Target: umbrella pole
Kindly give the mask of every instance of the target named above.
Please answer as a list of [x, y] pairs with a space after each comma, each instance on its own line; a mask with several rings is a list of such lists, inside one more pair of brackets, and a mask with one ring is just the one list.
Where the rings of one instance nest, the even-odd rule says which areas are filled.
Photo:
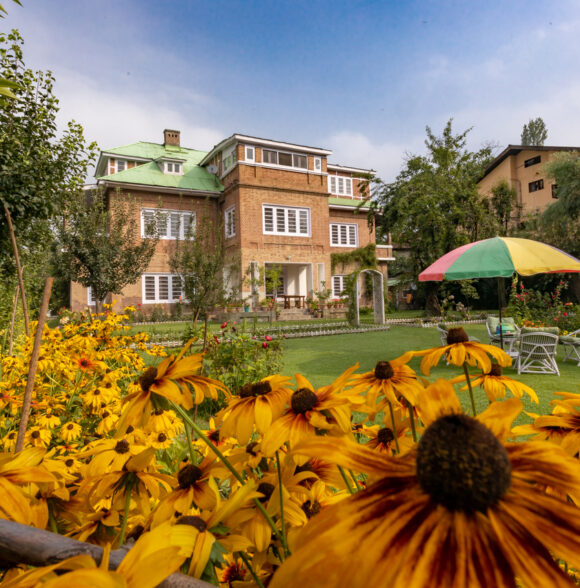
[[504, 285], [503, 281], [503, 277], [498, 277], [498, 293], [499, 315], [499, 322], [500, 340], [500, 344], [502, 351], [504, 348], [503, 333], [502, 324], [502, 320], [503, 294]]

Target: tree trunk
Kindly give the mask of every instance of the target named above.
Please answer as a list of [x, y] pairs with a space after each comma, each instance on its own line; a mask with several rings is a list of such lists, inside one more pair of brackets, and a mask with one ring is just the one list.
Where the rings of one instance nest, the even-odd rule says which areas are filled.
[[441, 308], [438, 300], [437, 293], [440, 286], [436, 283], [432, 282], [427, 285], [425, 310], [428, 315], [433, 316], [441, 316]]

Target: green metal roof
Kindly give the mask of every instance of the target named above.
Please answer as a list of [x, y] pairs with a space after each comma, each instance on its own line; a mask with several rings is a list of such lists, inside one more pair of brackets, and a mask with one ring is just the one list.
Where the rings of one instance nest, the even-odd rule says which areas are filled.
[[329, 204], [334, 205], [356, 207], [360, 205], [362, 209], [369, 209], [370, 207], [369, 203], [358, 200], [347, 198], [338, 197], [331, 196], [329, 199]]
[[[103, 153], [129, 158], [138, 158], [156, 160], [166, 158], [183, 160], [183, 175], [165, 174], [156, 161], [147, 162], [114, 174], [100, 175], [96, 179], [123, 183], [156, 186], [187, 190], [223, 192], [223, 186], [216, 176], [208, 172], [206, 168], [198, 165], [207, 152], [173, 146], [166, 146], [154, 143], [140, 142], [107, 150]], [[97, 168], [106, 171], [107, 167], [99, 164]]]

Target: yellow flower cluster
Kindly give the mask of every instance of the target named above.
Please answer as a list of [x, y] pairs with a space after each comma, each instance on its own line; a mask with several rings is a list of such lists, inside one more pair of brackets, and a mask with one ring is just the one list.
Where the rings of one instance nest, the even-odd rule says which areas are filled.
[[[109, 312], [86, 323], [45, 330], [31, 416], [23, 452], [14, 453], [31, 344], [28, 340], [15, 357], [3, 357], [0, 408], [4, 453], [0, 454], [0, 517], [103, 546], [106, 553], [100, 566], [85, 555], [43, 568], [28, 569], [23, 565], [4, 574], [6, 586], [98, 585], [152, 587], [177, 570], [223, 587], [268, 586], [274, 588], [303, 583], [310, 586], [498, 586], [565, 585], [568, 577], [553, 556], [580, 568], [580, 465], [578, 461], [579, 395], [560, 393], [552, 416], [540, 417], [527, 430], [511, 426], [522, 409], [523, 393], [538, 401], [533, 390], [500, 373], [512, 361], [501, 349], [467, 341], [461, 333], [452, 333], [449, 345], [378, 362], [374, 370], [359, 374], [355, 364], [329, 384], [316, 389], [306, 377], [273, 375], [243, 387], [237, 396], [203, 374], [203, 357], [185, 346], [178, 356], [166, 356], [157, 366], [145, 366], [146, 336], [127, 334], [123, 316]], [[442, 358], [465, 369], [461, 377], [431, 383], [416, 374], [409, 364], [417, 356], [426, 374]], [[480, 415], [464, 413], [453, 385], [482, 386], [490, 404]], [[224, 394], [227, 404], [206, 426], [195, 421], [196, 405]], [[136, 541], [117, 571], [108, 571], [108, 550]], [[507, 442], [519, 434], [536, 434], [532, 442]], [[471, 376], [468, 367], [481, 370]]]

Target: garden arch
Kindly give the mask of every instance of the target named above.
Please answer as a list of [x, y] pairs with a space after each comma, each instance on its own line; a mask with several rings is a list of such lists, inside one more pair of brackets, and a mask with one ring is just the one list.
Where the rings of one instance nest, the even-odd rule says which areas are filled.
[[357, 273], [355, 280], [355, 291], [354, 296], [355, 310], [355, 314], [354, 318], [356, 327], [360, 325], [359, 305], [360, 289], [360, 277], [367, 272], [373, 275], [373, 299], [374, 321], [375, 324], [385, 324], [384, 288], [384, 276], [380, 271], [372, 269], [364, 269]]

